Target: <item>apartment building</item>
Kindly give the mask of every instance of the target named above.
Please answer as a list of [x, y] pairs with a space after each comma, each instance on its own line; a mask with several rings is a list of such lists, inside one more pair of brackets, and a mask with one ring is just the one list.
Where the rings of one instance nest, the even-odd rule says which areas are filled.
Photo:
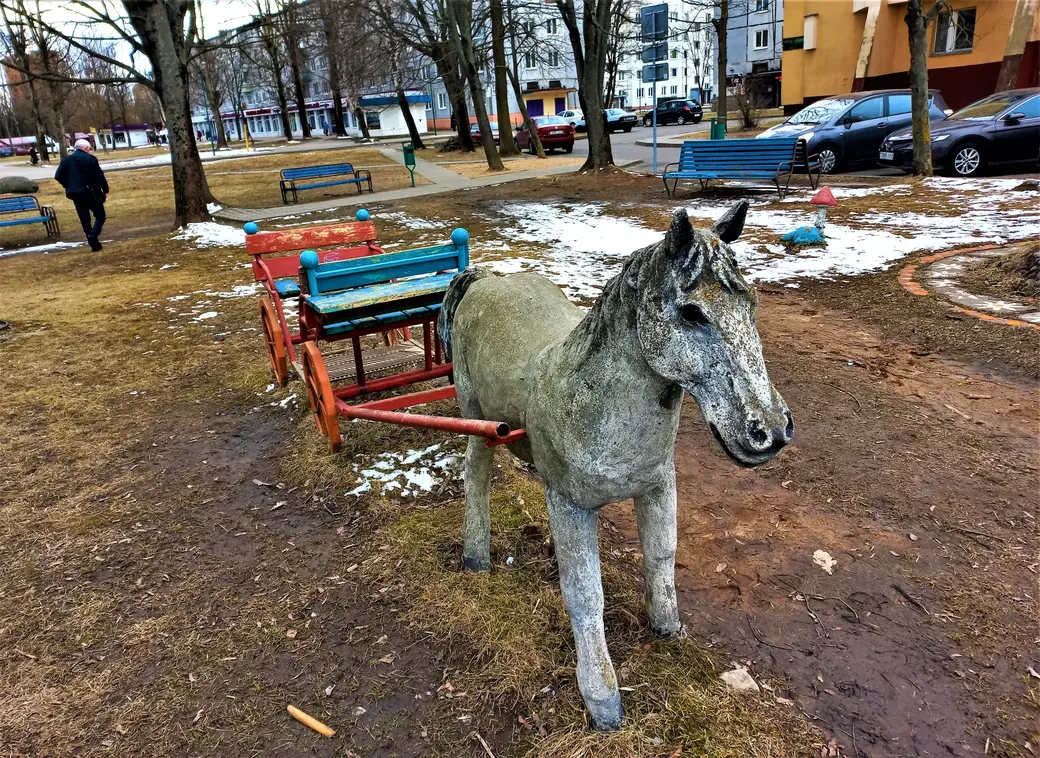
[[763, 107], [775, 107], [781, 104], [781, 77], [784, 0], [731, 0], [728, 4], [727, 43], [727, 84], [731, 92], [746, 91], [753, 95], [756, 103]]

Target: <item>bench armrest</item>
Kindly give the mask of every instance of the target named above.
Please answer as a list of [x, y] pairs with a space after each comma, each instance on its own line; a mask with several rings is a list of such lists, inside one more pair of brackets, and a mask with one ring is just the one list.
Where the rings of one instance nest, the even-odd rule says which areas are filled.
[[664, 167], [663, 173], [667, 173], [669, 172], [669, 168], [674, 166], [677, 167], [681, 164], [677, 163], [673, 162], [673, 163], [666, 164], [665, 169]]

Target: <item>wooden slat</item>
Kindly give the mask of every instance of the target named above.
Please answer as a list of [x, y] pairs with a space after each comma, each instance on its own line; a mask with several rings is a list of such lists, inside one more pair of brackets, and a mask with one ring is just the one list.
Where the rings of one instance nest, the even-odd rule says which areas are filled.
[[417, 279], [395, 282], [390, 282], [338, 292], [333, 294], [315, 297], [311, 296], [306, 299], [306, 305], [321, 314], [341, 313], [345, 311], [401, 301], [438, 293], [444, 292], [456, 274], [455, 271]]
[[[387, 347], [376, 348], [364, 351], [362, 356], [366, 377], [373, 377], [379, 374], [390, 372], [397, 373], [402, 369], [424, 364], [424, 354], [422, 346], [410, 341]], [[336, 382], [356, 378], [356, 368], [352, 351], [322, 354], [331, 381]]]
[[372, 286], [398, 279], [465, 268], [461, 253], [453, 246], [445, 246], [435, 251], [418, 250], [372, 256], [318, 266], [314, 271], [314, 279], [307, 279], [317, 286], [315, 294], [322, 294], [351, 288]]
[[336, 245], [349, 245], [366, 242], [374, 242], [378, 239], [374, 221], [366, 221], [337, 224], [280, 231], [261, 232], [251, 235], [246, 235], [247, 251], [251, 254], [259, 254], [300, 251], [307, 249], [314, 249]]
[[283, 179], [298, 179], [315, 178], [343, 174], [354, 174], [354, 167], [349, 163], [341, 163], [337, 164], [327, 164], [319, 166], [304, 167], [284, 169], [280, 172]]

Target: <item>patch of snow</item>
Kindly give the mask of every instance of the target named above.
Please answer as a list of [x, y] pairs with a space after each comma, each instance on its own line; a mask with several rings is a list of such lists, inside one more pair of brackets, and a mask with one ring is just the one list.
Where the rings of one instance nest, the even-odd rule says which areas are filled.
[[207, 204], [208, 213], [213, 214], [223, 209], [223, 207], [221, 204], [212, 202]]
[[239, 246], [244, 244], [245, 236], [244, 231], [239, 226], [231, 226], [214, 222], [196, 222], [180, 228], [170, 239], [190, 241], [197, 248]]
[[[168, 152], [130, 160], [120, 160], [106, 161], [101, 164], [104, 169], [149, 167], [170, 164], [172, 155]], [[254, 147], [247, 151], [243, 148], [227, 148], [218, 150], [217, 154], [222, 158], [227, 158], [235, 156], [243, 156], [258, 152], [266, 152], [274, 148], [258, 148]], [[210, 150], [199, 150], [199, 156], [205, 162], [212, 162], [214, 157]]]
[[828, 574], [833, 575], [835, 566], [838, 564], [827, 551], [818, 548], [813, 555], [813, 562]]
[[378, 214], [378, 220], [383, 221], [389, 221], [413, 230], [444, 230], [444, 235], [446, 239], [452, 230], [461, 223], [458, 219], [442, 220], [434, 221], [403, 212], [388, 212]]
[[209, 311], [200, 314], [193, 319], [195, 321], [199, 321], [206, 320], [217, 317], [219, 313], [215, 311]]
[[176, 267], [180, 264], [173, 263], [175, 264], [165, 264], [160, 267], [159, 271], [171, 269]]
[[0, 250], [0, 258], [4, 258], [27, 253], [47, 252], [86, 246], [86, 242], [63, 242], [59, 241], [42, 245], [33, 246], [11, 250]]
[[392, 493], [402, 497], [413, 497], [421, 493], [430, 492], [447, 479], [461, 478], [461, 456], [455, 453], [441, 450], [443, 443], [438, 443], [421, 450], [410, 450], [403, 452], [389, 452], [381, 453], [366, 462], [355, 465], [354, 469], [358, 473], [357, 486], [345, 494], [356, 495], [371, 491], [385, 496]]

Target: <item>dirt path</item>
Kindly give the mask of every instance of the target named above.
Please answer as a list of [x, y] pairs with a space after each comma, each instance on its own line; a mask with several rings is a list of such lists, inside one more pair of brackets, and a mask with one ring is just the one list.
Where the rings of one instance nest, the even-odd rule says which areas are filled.
[[[678, 580], [690, 631], [740, 659], [787, 674], [796, 705], [840, 741], [848, 755], [878, 756], [981, 755], [990, 740], [990, 755], [1006, 739], [1020, 745], [1029, 738], [1037, 710], [1029, 701], [1027, 668], [1037, 662], [1034, 646], [1036, 599], [1037, 385], [989, 375], [885, 339], [841, 313], [824, 310], [798, 295], [764, 295], [758, 320], [773, 381], [781, 387], [796, 419], [795, 445], [768, 466], [751, 472], [717, 465], [720, 457], [693, 406], [684, 414], [676, 452], [680, 506]], [[636, 547], [634, 520], [627, 507], [614, 521]], [[825, 550], [836, 562], [831, 575], [813, 561], [816, 550]]]

